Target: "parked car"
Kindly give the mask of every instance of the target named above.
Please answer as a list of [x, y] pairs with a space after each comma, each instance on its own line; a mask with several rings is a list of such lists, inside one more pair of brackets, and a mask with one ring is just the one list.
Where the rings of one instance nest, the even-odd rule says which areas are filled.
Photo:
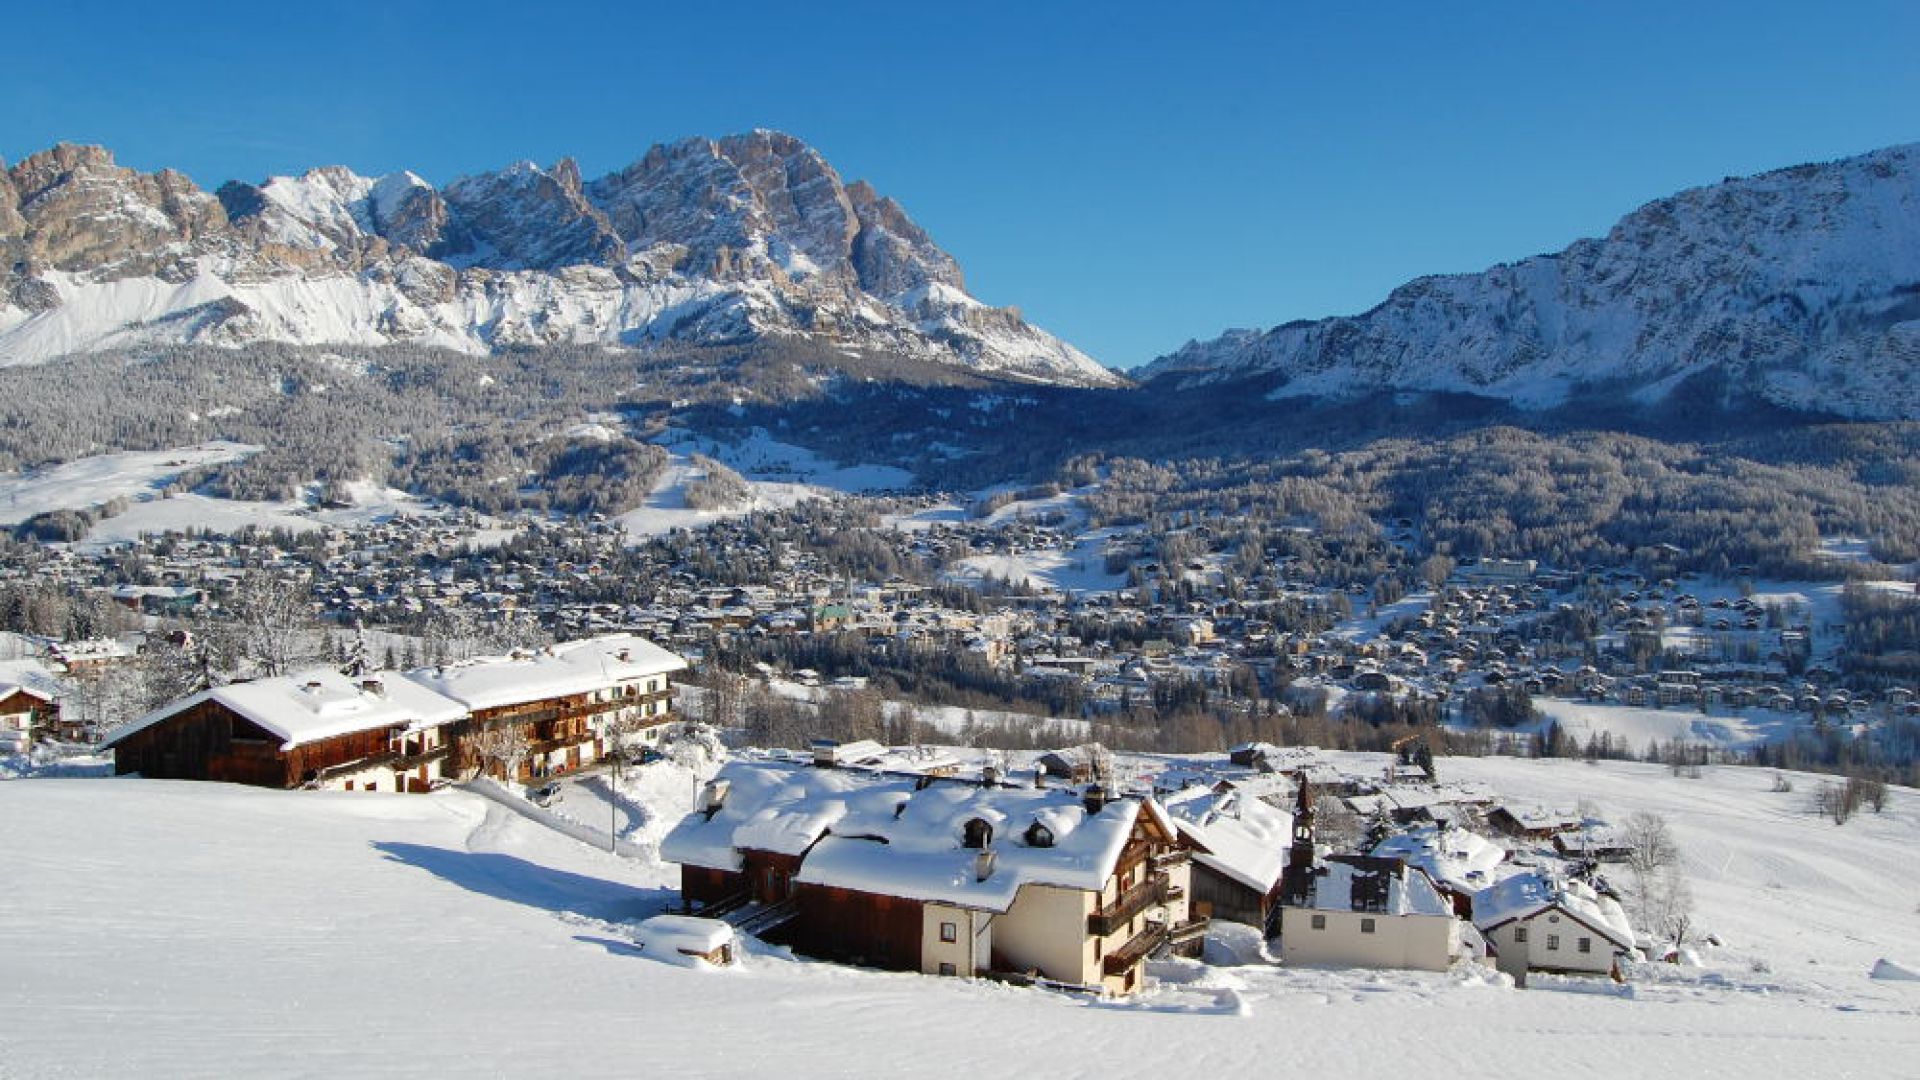
[[561, 800], [562, 796], [561, 786], [558, 781], [552, 781], [533, 789], [528, 792], [528, 799], [538, 806], [545, 807]]

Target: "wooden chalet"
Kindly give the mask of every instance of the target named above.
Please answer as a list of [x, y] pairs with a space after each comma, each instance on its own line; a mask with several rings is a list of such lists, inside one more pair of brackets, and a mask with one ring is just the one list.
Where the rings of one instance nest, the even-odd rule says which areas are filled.
[[614, 738], [652, 741], [672, 718], [669, 674], [687, 666], [681, 657], [632, 635], [614, 635], [559, 645], [534, 653], [355, 679], [329, 669], [220, 687], [168, 705], [112, 733], [117, 772], [156, 778], [216, 780], [285, 788], [315, 786], [368, 790], [425, 791], [439, 781], [488, 773], [500, 779], [525, 780], [579, 767], [601, 757]]
[[[452, 774], [464, 776], [485, 772], [503, 780], [523, 781], [575, 769], [605, 756], [613, 738], [653, 742], [672, 719], [670, 675], [687, 667], [685, 659], [635, 635], [615, 634], [552, 646], [546, 649], [411, 671], [409, 679], [465, 706], [469, 714], [451, 729]], [[489, 737], [504, 737], [524, 751], [510, 758], [487, 748]], [[515, 776], [505, 776], [508, 760], [514, 761]]]
[[60, 710], [58, 701], [51, 692], [15, 683], [0, 683], [0, 752], [24, 752], [34, 740], [37, 732], [51, 729], [59, 720]]
[[662, 857], [682, 865], [683, 893], [690, 908], [708, 914], [731, 914], [742, 927], [767, 934], [807, 954], [889, 969], [1032, 980], [1115, 995], [1140, 989], [1145, 957], [1165, 949], [1198, 950], [1206, 923], [1190, 916], [1188, 862], [1167, 813], [1150, 799], [1108, 799], [1097, 786], [1082, 792], [1028, 786], [1012, 787], [766, 762], [733, 762], [706, 788], [698, 807], [662, 841]]
[[1193, 910], [1198, 915], [1266, 929], [1281, 895], [1281, 879], [1287, 862], [1294, 815], [1245, 790], [1225, 782], [1212, 788], [1190, 788], [1167, 798], [1166, 805], [1184, 847], [1192, 853]]
[[310, 786], [365, 790], [425, 790], [444, 774], [448, 727], [467, 715], [463, 706], [390, 672], [353, 679], [329, 668], [232, 685], [201, 692], [155, 711], [115, 731], [105, 743], [114, 750], [116, 774], [137, 773], [147, 778], [221, 781], [280, 788]]

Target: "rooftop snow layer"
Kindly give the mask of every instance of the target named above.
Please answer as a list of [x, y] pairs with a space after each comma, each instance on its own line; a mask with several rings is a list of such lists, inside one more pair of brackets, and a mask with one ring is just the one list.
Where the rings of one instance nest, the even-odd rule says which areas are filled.
[[622, 683], [685, 669], [685, 659], [636, 635], [616, 634], [553, 646], [525, 656], [491, 657], [438, 667], [416, 669], [405, 674], [408, 679], [476, 710], [595, 691]]
[[1579, 881], [1561, 881], [1540, 872], [1530, 872], [1513, 877], [1476, 894], [1473, 901], [1474, 921], [1485, 932], [1512, 920], [1527, 918], [1555, 906], [1623, 947], [1632, 948], [1636, 938], [1627, 916], [1616, 900], [1598, 895], [1591, 886]]
[[107, 746], [211, 699], [283, 740], [282, 750], [346, 734], [388, 728], [411, 729], [431, 727], [458, 720], [468, 712], [464, 706], [389, 672], [357, 680], [328, 667], [291, 675], [231, 684], [205, 691], [155, 710], [114, 732], [107, 741]]

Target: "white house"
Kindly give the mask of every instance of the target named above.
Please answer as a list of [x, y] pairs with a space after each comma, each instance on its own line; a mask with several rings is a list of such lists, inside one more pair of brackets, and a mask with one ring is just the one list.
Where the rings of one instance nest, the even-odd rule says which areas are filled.
[[1613, 972], [1616, 957], [1633, 953], [1636, 939], [1629, 920], [1617, 900], [1600, 895], [1584, 882], [1560, 880], [1538, 871], [1514, 876], [1475, 895], [1473, 906], [1475, 922], [1497, 957], [1497, 967], [1523, 983], [1528, 971], [1603, 974]]
[[1305, 897], [1289, 896], [1281, 909], [1281, 956], [1287, 964], [1332, 967], [1362, 967], [1446, 971], [1463, 953], [1462, 924], [1426, 874], [1400, 860], [1357, 855], [1335, 855], [1314, 866], [1307, 879]]

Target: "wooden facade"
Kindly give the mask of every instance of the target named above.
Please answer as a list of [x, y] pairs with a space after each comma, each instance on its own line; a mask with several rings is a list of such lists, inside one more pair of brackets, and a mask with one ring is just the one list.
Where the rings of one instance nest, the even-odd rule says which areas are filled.
[[346, 767], [359, 768], [400, 760], [387, 729], [356, 732], [282, 749], [283, 740], [241, 716], [222, 703], [209, 699], [126, 737], [115, 743], [115, 772], [121, 775], [137, 773], [146, 778], [219, 781], [290, 789], [322, 780]]
[[808, 955], [890, 970], [919, 971], [922, 963], [923, 903], [911, 899], [803, 883], [793, 887], [798, 910], [797, 918], [785, 929], [786, 939], [795, 949]]
[[655, 709], [645, 726], [656, 727], [672, 722], [670, 689], [655, 692], [613, 696], [597, 700], [598, 694], [586, 693], [534, 700], [475, 710], [468, 718], [450, 726], [451, 772], [462, 777], [486, 772], [498, 779], [506, 779], [498, 762], [486, 762], [478, 746], [485, 733], [509, 726], [517, 729], [529, 747], [512, 780], [523, 782], [572, 770], [605, 756], [604, 724], [629, 710]]

